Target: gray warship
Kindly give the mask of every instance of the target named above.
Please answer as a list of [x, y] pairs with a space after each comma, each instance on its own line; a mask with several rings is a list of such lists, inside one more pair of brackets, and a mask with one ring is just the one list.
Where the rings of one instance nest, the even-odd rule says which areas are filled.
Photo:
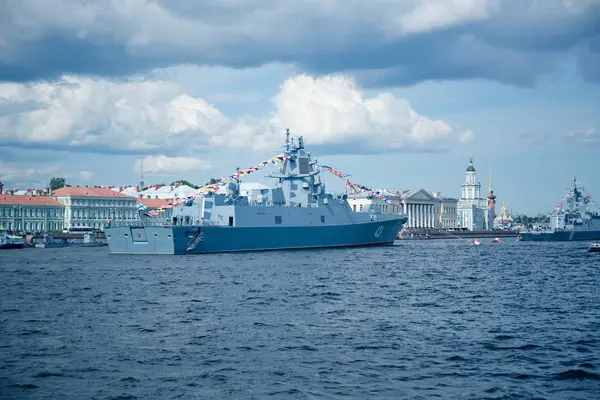
[[374, 204], [365, 212], [354, 212], [348, 203], [346, 193], [332, 194], [327, 192], [321, 178], [318, 164], [305, 149], [302, 135], [291, 139], [288, 129], [285, 142], [285, 157], [277, 174], [269, 175], [275, 182], [274, 187], [253, 189], [241, 195], [239, 176], [226, 184], [223, 191], [209, 192], [196, 198], [187, 198], [182, 207], [174, 207], [171, 220], [156, 218], [141, 218], [133, 224], [111, 226], [105, 230], [109, 251], [114, 254], [191, 254], [277, 250], [392, 245], [407, 219], [406, 214], [382, 214]]
[[550, 228], [538, 231], [520, 232], [520, 240], [527, 241], [571, 241], [594, 240], [600, 240], [600, 214], [592, 206], [593, 201], [591, 196], [585, 193], [579, 182], [574, 178], [572, 186], [565, 197], [566, 205], [563, 205], [563, 200], [559, 205], [550, 215]]

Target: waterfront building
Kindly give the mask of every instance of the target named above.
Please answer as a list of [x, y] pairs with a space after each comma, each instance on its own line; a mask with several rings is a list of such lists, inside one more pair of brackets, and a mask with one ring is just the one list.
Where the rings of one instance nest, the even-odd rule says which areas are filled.
[[470, 159], [466, 172], [465, 182], [462, 184], [461, 197], [457, 204], [458, 218], [458, 226], [471, 231], [488, 230], [492, 229], [493, 213], [493, 209], [488, 207], [488, 200], [481, 196], [481, 184], [477, 180], [476, 171], [473, 164], [473, 160]]
[[439, 221], [439, 226], [443, 229], [454, 229], [458, 228], [458, 224], [457, 209], [458, 199], [443, 196], [440, 192], [435, 192], [431, 194], [440, 200]]
[[158, 217], [170, 220], [172, 217], [172, 208], [166, 207], [171, 203], [167, 200], [142, 198], [137, 198], [136, 201], [138, 206], [138, 210], [148, 213], [154, 211], [159, 211], [160, 213]]
[[108, 186], [108, 188], [114, 191], [127, 195], [131, 197], [139, 197], [139, 187], [138, 185], [134, 186], [130, 186], [126, 185], [124, 186], [117, 186], [119, 187]]
[[52, 196], [65, 206], [64, 222], [64, 226], [68, 228], [81, 227], [92, 228], [96, 230], [103, 230], [109, 221], [132, 221], [138, 218], [136, 202], [136, 198], [109, 189], [95, 186], [97, 187], [64, 187], [53, 191]]
[[190, 196], [197, 190], [187, 185], [176, 184], [174, 185], [164, 185], [158, 184], [156, 185], [150, 185], [147, 189], [142, 191], [137, 194], [137, 197], [141, 198], [154, 199], [171, 200], [169, 199], [184, 198]]
[[37, 195], [35, 196], [0, 194], [0, 230], [4, 230], [31, 233], [38, 232], [50, 232], [63, 230], [65, 206], [51, 197]]
[[348, 201], [353, 210], [367, 212], [371, 204], [375, 204], [382, 213], [405, 213], [408, 217], [408, 222], [404, 225], [408, 228], [441, 228], [440, 216], [442, 200], [436, 197], [425, 189], [417, 189], [415, 190], [380, 190], [385, 197], [395, 204], [390, 204], [374, 196], [370, 196], [366, 193], [352, 194], [348, 195]]
[[515, 227], [514, 221], [508, 210], [508, 208], [505, 202], [502, 202], [501, 208], [500, 215], [494, 219], [494, 229], [498, 229], [509, 230], [516, 228]]

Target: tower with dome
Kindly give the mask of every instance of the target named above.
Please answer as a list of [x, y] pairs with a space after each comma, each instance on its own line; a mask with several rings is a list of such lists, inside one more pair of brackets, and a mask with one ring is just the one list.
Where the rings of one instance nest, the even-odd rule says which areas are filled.
[[[466, 172], [465, 181], [462, 185], [461, 190], [461, 197], [458, 202], [457, 209], [459, 227], [472, 231], [483, 230], [488, 230], [492, 229], [494, 216], [493, 207], [489, 200], [481, 196], [481, 184], [477, 180], [476, 170], [473, 161], [471, 157]], [[495, 195], [491, 201], [495, 201]], [[493, 194], [492, 190], [489, 194]]]

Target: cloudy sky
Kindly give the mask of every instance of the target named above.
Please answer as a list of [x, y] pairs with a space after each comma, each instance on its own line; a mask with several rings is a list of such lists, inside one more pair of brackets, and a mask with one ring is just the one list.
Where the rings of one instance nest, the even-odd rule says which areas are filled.
[[[46, 185], [52, 176], [64, 176], [72, 184], [135, 185], [140, 179], [140, 158], [144, 156], [145, 183], [185, 179], [201, 184], [211, 177], [228, 176], [238, 167], [246, 168], [282, 151], [285, 128], [302, 135], [317, 159], [353, 175], [354, 182], [374, 187], [423, 188], [458, 197], [469, 157], [473, 157], [485, 193], [491, 164], [494, 192], [515, 212], [533, 213], [550, 211], [576, 176], [600, 200], [600, 0], [225, 0], [206, 2], [191, 0], [0, 0], [0, 180], [13, 189]], [[327, 176], [330, 189], [342, 188], [338, 178]], [[267, 182], [259, 174], [246, 179]]]

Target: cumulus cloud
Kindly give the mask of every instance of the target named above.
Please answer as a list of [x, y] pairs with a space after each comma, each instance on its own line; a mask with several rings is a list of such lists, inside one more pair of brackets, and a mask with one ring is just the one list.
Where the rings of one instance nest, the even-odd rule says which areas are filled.
[[[206, 170], [210, 170], [212, 167], [209, 163], [196, 158], [188, 157], [171, 157], [164, 155], [158, 155], [154, 156], [148, 156], [143, 158], [143, 166], [144, 172], [163, 175], [176, 175], [185, 172]], [[142, 167], [142, 158], [135, 163], [134, 171], [140, 174]]]
[[154, 156], [145, 160], [145, 170], [153, 172], [166, 172], [172, 169], [198, 169], [208, 167], [196, 159], [166, 157], [189, 151], [211, 149], [217, 147], [249, 147], [259, 150], [271, 150], [279, 148], [286, 128], [290, 128], [295, 134], [303, 135], [310, 146], [330, 146], [340, 152], [377, 152], [409, 149], [428, 150], [443, 149], [466, 134], [457, 132], [445, 122], [420, 115], [411, 106], [408, 100], [395, 97], [387, 92], [368, 98], [351, 78], [340, 75], [315, 78], [307, 75], [298, 75], [286, 80], [273, 100], [274, 109], [269, 116], [235, 120], [226, 116], [213, 106], [201, 98], [188, 95], [183, 88], [171, 82], [140, 80], [122, 82], [69, 76], [54, 82], [40, 82], [33, 84], [0, 84], [0, 112], [0, 139], [5, 143], [16, 145], [43, 145], [53, 147], [59, 146], [96, 152], [116, 151], [125, 153], [138, 152]]
[[343, 76], [328, 76], [317, 78], [305, 75], [299, 75], [286, 81], [274, 100], [275, 112], [268, 122], [268, 128], [265, 133], [256, 133], [255, 142], [257, 147], [266, 147], [276, 142], [284, 128], [289, 128], [298, 135], [303, 135], [307, 143], [312, 145], [341, 146], [341, 151], [348, 151], [351, 146], [354, 152], [377, 152], [412, 149], [427, 150], [434, 150], [443, 148], [458, 138], [456, 132], [445, 122], [428, 118], [417, 113], [406, 99], [397, 98], [390, 93], [381, 93], [373, 97], [366, 97], [358, 87], [353, 79]]
[[209, 143], [211, 135], [221, 132], [228, 125], [228, 120], [215, 108], [202, 99], [188, 95], [178, 85], [164, 81], [142, 81], [114, 82], [101, 79], [66, 76], [57, 81], [27, 84], [5, 83], [0, 85], [0, 138], [6, 144], [39, 144], [81, 147], [94, 151], [114, 150], [118, 151], [145, 150], [149, 151], [179, 146], [183, 143], [192, 148], [201, 148]]
[[[299, 0], [294, 2], [242, 0], [206, 3], [192, 0], [109, 0], [90, 2], [59, 0], [48, 2], [22, 0], [4, 3], [0, 21], [0, 80], [32, 80], [54, 78], [63, 74], [83, 74], [126, 75], [154, 68], [187, 63], [238, 67], [257, 66], [272, 62], [295, 64], [307, 71], [328, 74], [360, 69], [388, 71], [381, 82], [374, 80], [371, 84], [412, 83], [426, 79], [453, 79], [475, 76], [525, 85], [557, 65], [559, 57], [578, 47], [590, 48], [600, 32], [600, 3], [596, 0], [575, 1], [571, 0], [373, 0], [368, 2], [356, 0]], [[579, 62], [584, 73], [594, 58], [581, 56]], [[479, 50], [462, 64], [461, 57]], [[597, 75], [585, 72], [584, 77], [594, 80]]]

